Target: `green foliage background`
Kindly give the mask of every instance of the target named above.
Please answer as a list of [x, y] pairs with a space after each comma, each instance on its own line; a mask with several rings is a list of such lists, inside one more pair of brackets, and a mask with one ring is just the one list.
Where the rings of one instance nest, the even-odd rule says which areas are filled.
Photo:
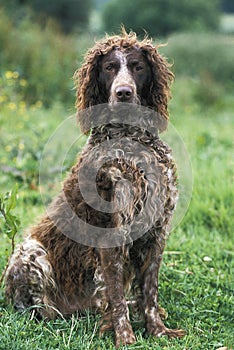
[[80, 28], [87, 29], [89, 21], [89, 14], [93, 7], [93, 0], [58, 0], [54, 1], [40, 0], [0, 0], [0, 4], [16, 22], [20, 22], [25, 15], [29, 15], [35, 20], [44, 26], [46, 24], [48, 17], [56, 20], [59, 24], [63, 32], [67, 33], [71, 32], [75, 28]]
[[103, 14], [104, 29], [111, 31], [116, 31], [118, 28], [120, 23], [124, 24], [128, 30], [131, 29], [142, 35], [144, 29], [152, 36], [164, 36], [177, 31], [192, 31], [213, 30], [219, 28], [219, 19], [220, 13], [218, 0], [206, 0], [208, 1], [198, 0], [191, 1], [183, 0], [178, 1], [170, 0], [143, 0], [145, 1], [137, 0], [133, 1], [129, 0], [116, 0], [107, 3]]
[[[233, 295], [234, 255], [233, 233], [234, 221], [233, 154], [234, 102], [233, 98], [234, 84], [234, 38], [233, 34], [226, 35], [215, 32], [178, 32], [161, 40], [169, 44], [161, 48], [161, 52], [173, 64], [172, 68], [176, 75], [170, 106], [171, 121], [183, 139], [190, 155], [193, 172], [194, 187], [189, 209], [180, 225], [172, 232], [167, 245], [160, 277], [160, 303], [168, 312], [167, 326], [185, 328], [188, 336], [180, 340], [157, 339], [144, 336], [144, 325], [131, 314], [137, 342], [131, 349], [217, 349], [221, 347], [233, 348], [234, 299]], [[42, 24], [27, 14], [17, 20], [0, 9], [0, 199], [0, 274], [4, 269], [12, 249], [11, 233], [17, 228], [16, 242], [20, 242], [26, 228], [36, 222], [45, 209], [41, 199], [41, 188], [38, 181], [39, 163], [47, 140], [65, 118], [75, 112], [74, 105], [75, 95], [72, 78], [75, 69], [81, 65], [85, 52], [103, 32], [95, 33], [79, 30], [69, 35], [64, 34], [56, 23], [49, 19]], [[114, 349], [113, 336], [111, 332], [100, 339], [98, 333], [99, 316], [88, 314], [66, 320], [60, 319], [48, 322], [37, 322], [28, 312], [20, 316], [5, 302], [3, 285], [0, 289], [0, 350], [37, 349], [94, 349]], [[77, 128], [79, 141], [74, 150], [67, 155], [62, 172], [64, 177], [86, 140]], [[54, 152], [60, 154], [64, 144], [62, 140]], [[3, 211], [8, 212], [11, 224], [4, 219]]]

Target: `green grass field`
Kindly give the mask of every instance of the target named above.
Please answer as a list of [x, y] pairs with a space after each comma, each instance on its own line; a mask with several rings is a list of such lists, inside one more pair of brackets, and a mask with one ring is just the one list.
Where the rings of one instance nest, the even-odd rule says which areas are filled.
[[[171, 121], [183, 139], [190, 155], [192, 165], [194, 186], [191, 203], [187, 213], [183, 220], [172, 233], [168, 241], [160, 278], [160, 304], [169, 312], [166, 324], [170, 327], [181, 327], [187, 331], [187, 335], [181, 340], [170, 340], [166, 338], [155, 339], [151, 337], [144, 337], [144, 329], [141, 323], [134, 319], [133, 325], [137, 338], [137, 343], [129, 348], [139, 349], [217, 349], [224, 346], [231, 350], [234, 344], [233, 319], [234, 314], [233, 245], [233, 163], [233, 133], [234, 121], [233, 116], [234, 102], [232, 96], [223, 93], [215, 103], [207, 108], [196, 100], [197, 81], [187, 78], [180, 78], [174, 85], [171, 106]], [[25, 108], [22, 118], [15, 119], [15, 111], [7, 108], [1, 119], [2, 144], [0, 152], [1, 164], [9, 164], [20, 172], [10, 174], [5, 171], [1, 177], [1, 191], [10, 190], [15, 182], [19, 183], [19, 196], [15, 212], [21, 219], [23, 229], [31, 224], [44, 211], [36, 181], [38, 163], [37, 154], [43, 147], [47, 138], [68, 114], [65, 108], [57, 104], [47, 111], [39, 104], [33, 108]], [[114, 349], [112, 332], [100, 339], [98, 333], [98, 316], [88, 314], [79, 318], [75, 316], [68, 320], [59, 319], [48, 322], [36, 322], [29, 313], [17, 314], [5, 303], [1, 288], [0, 317], [0, 349], [6, 350], [31, 349], [80, 349]], [[10, 240], [1, 231], [0, 265], [1, 271], [6, 263], [11, 246]], [[16, 239], [21, 240], [22, 229]]]
[[[234, 112], [233, 85], [234, 75], [233, 56], [233, 36], [220, 37], [215, 34], [204, 35], [182, 34], [171, 38], [165, 52], [171, 59], [175, 58], [176, 79], [172, 92], [173, 98], [170, 104], [171, 122], [183, 140], [189, 154], [192, 168], [192, 175], [187, 180], [193, 187], [191, 202], [185, 216], [169, 237], [161, 270], [159, 296], [161, 305], [168, 313], [168, 318], [165, 322], [168, 327], [179, 327], [185, 329], [187, 334], [183, 339], [173, 340], [162, 338], [145, 337], [143, 324], [132, 315], [133, 325], [138, 342], [128, 349], [141, 349], [208, 350], [221, 348], [231, 350], [234, 346], [234, 251], [233, 234], [234, 222], [233, 149]], [[47, 37], [36, 28], [31, 32], [15, 28], [15, 34], [20, 41], [21, 58], [29, 72], [25, 76], [12, 69], [15, 65], [15, 48], [8, 21], [2, 21], [0, 35], [4, 33], [9, 56], [1, 58], [4, 66], [0, 73], [0, 192], [2, 196], [18, 183], [18, 199], [13, 213], [21, 220], [21, 226], [15, 241], [20, 242], [25, 229], [36, 221], [45, 210], [41, 197], [41, 190], [47, 192], [38, 185], [39, 164], [46, 142], [56, 129], [74, 110], [72, 106], [74, 91], [69, 90], [72, 83], [70, 72], [76, 52], [73, 45], [66, 44], [66, 39], [59, 37], [55, 40], [52, 32]], [[37, 322], [30, 313], [17, 314], [4, 300], [4, 285], [0, 289], [0, 350], [34, 350], [70, 349], [81, 350], [114, 349], [113, 332], [108, 333], [99, 339], [98, 328], [99, 316], [88, 314], [78, 318], [74, 315], [70, 320], [59, 319], [48, 322]], [[8, 237], [4, 220], [0, 216], [0, 274], [4, 269], [11, 251], [11, 241]], [[86, 140], [85, 137], [79, 137], [79, 143], [69, 151], [64, 163], [63, 176]], [[78, 53], [80, 62], [85, 45], [90, 46], [85, 37], [80, 37], [82, 52]], [[64, 151], [66, 135], [55, 150], [55, 154]], [[31, 43], [37, 41], [41, 47], [47, 46], [48, 52], [37, 46], [31, 48]], [[44, 77], [46, 73], [48, 83], [44, 92]], [[52, 56], [59, 61], [53, 66]], [[28, 51], [24, 51], [24, 45], [28, 47]], [[43, 67], [37, 62], [45, 62]], [[51, 95], [56, 87], [56, 95]], [[43, 41], [49, 39], [49, 45]], [[7, 60], [12, 61], [8, 67]], [[64, 63], [66, 71], [61, 68]], [[68, 83], [61, 84], [68, 79]]]

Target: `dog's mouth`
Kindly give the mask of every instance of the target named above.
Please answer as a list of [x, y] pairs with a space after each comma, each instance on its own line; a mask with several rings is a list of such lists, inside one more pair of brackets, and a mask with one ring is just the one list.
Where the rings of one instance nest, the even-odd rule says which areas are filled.
[[111, 95], [108, 102], [109, 106], [111, 110], [115, 110], [117, 108], [121, 108], [119, 107], [125, 106], [129, 104], [141, 105], [141, 103], [140, 98], [136, 95], [135, 95], [130, 99], [124, 99], [120, 100]]

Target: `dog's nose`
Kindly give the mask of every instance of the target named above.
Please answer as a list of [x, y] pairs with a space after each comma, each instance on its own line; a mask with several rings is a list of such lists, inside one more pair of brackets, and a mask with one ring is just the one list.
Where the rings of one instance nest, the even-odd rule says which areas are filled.
[[115, 91], [117, 99], [122, 102], [127, 101], [128, 101], [132, 98], [133, 94], [133, 91], [131, 87], [129, 86], [118, 86]]

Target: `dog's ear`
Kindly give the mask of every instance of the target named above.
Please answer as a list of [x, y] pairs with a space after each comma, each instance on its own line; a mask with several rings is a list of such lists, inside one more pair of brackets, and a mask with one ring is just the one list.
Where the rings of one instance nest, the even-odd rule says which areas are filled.
[[[87, 54], [85, 59], [85, 63], [74, 73], [74, 79], [76, 91], [76, 106], [78, 113], [78, 121], [80, 124], [81, 131], [87, 134], [88, 132], [87, 127], [83, 118], [79, 118], [79, 111], [81, 111], [85, 109], [104, 102], [99, 84], [99, 64], [101, 57], [100, 51], [94, 50], [90, 50]], [[80, 115], [85, 115], [82, 112]]]
[[150, 93], [147, 94], [147, 105], [152, 108], [156, 111], [158, 115], [157, 119], [157, 127], [160, 132], [164, 131], [167, 127], [169, 117], [168, 108], [168, 102], [170, 98], [170, 88], [171, 84], [174, 79], [174, 75], [169, 68], [170, 66], [167, 62], [158, 52], [157, 48], [150, 44], [146, 44], [142, 49], [145, 56], [146, 57], [151, 68], [151, 74], [152, 74], [150, 86]]

